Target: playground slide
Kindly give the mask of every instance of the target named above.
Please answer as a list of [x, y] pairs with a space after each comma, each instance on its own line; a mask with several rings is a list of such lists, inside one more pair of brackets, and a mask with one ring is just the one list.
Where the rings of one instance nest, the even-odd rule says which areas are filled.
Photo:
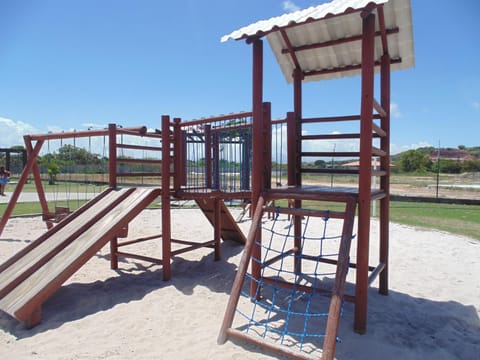
[[105, 245], [109, 241], [115, 237], [124, 227], [160, 194], [161, 189], [142, 189], [130, 188], [117, 190], [109, 189], [104, 192], [70, 215], [59, 224], [48, 231], [12, 258], [0, 266], [0, 309], [21, 321], [26, 321], [28, 327], [33, 327], [41, 321], [41, 306], [61, 285]]
[[[242, 231], [238, 226], [225, 204], [223, 200], [217, 200], [221, 202], [220, 204], [220, 209], [221, 213], [220, 217], [221, 225], [221, 236], [223, 240], [232, 240], [243, 244], [246, 243], [246, 238]], [[215, 199], [200, 199], [195, 201], [211, 224], [215, 227]]]

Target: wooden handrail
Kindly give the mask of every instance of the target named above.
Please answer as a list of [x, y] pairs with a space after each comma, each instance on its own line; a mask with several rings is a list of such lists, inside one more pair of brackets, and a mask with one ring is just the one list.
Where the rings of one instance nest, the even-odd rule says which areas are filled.
[[359, 157], [361, 153], [357, 152], [303, 152], [302, 151], [301, 156], [320, 157]]
[[359, 170], [351, 169], [324, 169], [302, 168], [301, 171], [303, 173], [307, 173], [328, 174], [352, 174], [357, 175], [359, 174]]
[[140, 145], [124, 144], [117, 144], [117, 148], [125, 149], [140, 150], [159, 151], [163, 150], [162, 149], [162, 147], [146, 146]]

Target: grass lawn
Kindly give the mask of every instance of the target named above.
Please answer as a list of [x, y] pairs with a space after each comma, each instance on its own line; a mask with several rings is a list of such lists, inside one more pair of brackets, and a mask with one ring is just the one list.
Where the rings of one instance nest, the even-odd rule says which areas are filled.
[[480, 206], [433, 203], [390, 201], [390, 220], [397, 223], [435, 229], [466, 236], [480, 240]]
[[[455, 234], [467, 236], [475, 239], [480, 240], [480, 206], [474, 205], [462, 205], [420, 202], [412, 202], [390, 201], [390, 221], [397, 223], [449, 232]], [[343, 210], [343, 205], [339, 203], [325, 203], [321, 206], [325, 209], [336, 210]], [[310, 201], [305, 201], [303, 205], [306, 208], [313, 208], [318, 207], [318, 202]], [[276, 206], [286, 206], [286, 202], [277, 202]]]
[[[469, 237], [480, 240], [480, 206], [414, 202], [410, 202], [390, 201], [390, 220], [397, 223], [431, 229], [435, 229]], [[20, 203], [15, 206], [14, 215], [38, 214], [41, 213], [40, 203], [36, 202], [34, 203]], [[68, 206], [73, 211], [86, 201], [73, 201], [67, 202], [61, 201], [57, 202], [57, 206]], [[322, 208], [333, 210], [343, 210], [342, 205], [337, 203], [325, 203]], [[315, 208], [318, 203], [305, 201], [303, 207], [310, 208]], [[0, 204], [0, 214], [3, 214], [7, 204]], [[286, 206], [286, 203], [276, 202], [276, 206]], [[154, 203], [153, 207], [159, 206]]]

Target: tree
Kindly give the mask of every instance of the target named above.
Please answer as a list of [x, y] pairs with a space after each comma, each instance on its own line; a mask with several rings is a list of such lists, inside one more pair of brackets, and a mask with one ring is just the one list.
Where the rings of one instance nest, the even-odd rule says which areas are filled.
[[49, 178], [48, 184], [50, 185], [54, 185], [56, 181], [56, 177], [57, 175], [60, 171], [60, 166], [54, 156], [50, 154], [46, 154], [45, 156], [41, 157], [38, 158], [38, 162], [44, 167], [48, 170], [47, 171]]
[[406, 172], [425, 171], [430, 170], [432, 166], [432, 162], [428, 156], [417, 150], [409, 150], [402, 154], [400, 161], [400, 166], [401, 170]]
[[93, 154], [83, 148], [77, 147], [67, 144], [58, 149], [58, 159], [66, 163], [74, 163], [78, 165], [99, 164], [100, 160], [99, 155]]

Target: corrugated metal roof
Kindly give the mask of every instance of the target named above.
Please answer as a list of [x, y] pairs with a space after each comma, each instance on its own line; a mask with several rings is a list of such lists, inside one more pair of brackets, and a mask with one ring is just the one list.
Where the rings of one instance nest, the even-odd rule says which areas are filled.
[[[385, 24], [387, 30], [394, 30], [388, 36], [388, 50], [392, 60], [391, 70], [405, 69], [414, 66], [413, 34], [410, 0], [334, 0], [334, 1], [258, 22], [242, 28], [222, 37], [221, 41], [245, 39], [260, 36], [266, 36], [287, 81], [292, 83], [292, 76], [295, 65], [293, 60], [289, 53], [281, 52], [288, 48], [280, 30], [284, 30], [293, 48], [343, 39], [361, 35], [362, 31], [362, 20], [359, 11], [372, 4], [383, 5]], [[361, 70], [347, 68], [361, 64], [361, 41], [349, 41], [351, 42], [336, 43], [326, 47], [314, 48], [295, 52], [299, 65], [304, 73], [315, 71], [325, 71], [325, 73], [306, 77], [304, 81], [313, 81], [359, 75]], [[375, 41], [375, 60], [379, 61], [383, 53], [381, 39], [378, 35]], [[376, 31], [379, 31], [379, 22], [376, 20]], [[378, 14], [378, 10], [374, 9], [374, 13]]]

